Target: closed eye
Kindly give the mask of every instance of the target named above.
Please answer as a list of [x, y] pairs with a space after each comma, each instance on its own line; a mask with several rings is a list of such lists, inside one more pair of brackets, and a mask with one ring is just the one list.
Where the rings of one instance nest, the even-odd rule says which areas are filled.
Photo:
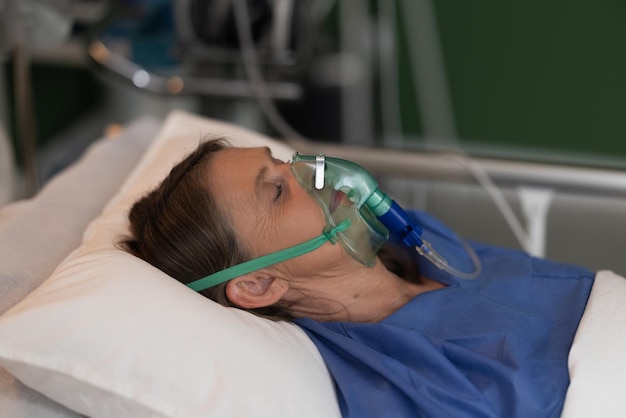
[[276, 188], [276, 192], [275, 196], [273, 200], [275, 202], [279, 200], [282, 194], [283, 190], [283, 188], [282, 184], [278, 183], [277, 182], [275, 186]]

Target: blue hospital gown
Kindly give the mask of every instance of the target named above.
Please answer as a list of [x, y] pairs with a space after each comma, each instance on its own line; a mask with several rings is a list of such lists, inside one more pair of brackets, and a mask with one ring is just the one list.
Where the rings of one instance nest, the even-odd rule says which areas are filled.
[[[338, 399], [343, 416], [353, 418], [476, 417], [559, 417], [569, 382], [567, 357], [590, 292], [595, 274], [587, 269], [531, 257], [524, 252], [479, 244], [471, 244], [482, 263], [482, 273], [474, 280], [460, 280], [416, 257], [423, 274], [448, 286], [418, 295], [398, 311], [378, 323], [320, 322], [309, 319], [297, 319], [297, 323], [315, 343], [324, 359], [335, 382]], [[472, 263], [453, 233], [426, 213], [410, 212], [425, 229], [424, 236], [457, 268], [472, 271]]]

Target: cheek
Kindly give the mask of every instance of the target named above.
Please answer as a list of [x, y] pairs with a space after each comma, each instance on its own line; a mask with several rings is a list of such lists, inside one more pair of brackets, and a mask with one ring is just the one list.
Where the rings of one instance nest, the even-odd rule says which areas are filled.
[[252, 213], [242, 214], [243, 210], [238, 213], [236, 227], [238, 234], [246, 231], [250, 232], [245, 236], [252, 236], [262, 238], [250, 242], [250, 248], [255, 257], [261, 256], [306, 242], [322, 234], [325, 223], [323, 212], [315, 200], [305, 192], [301, 194], [294, 194], [267, 214]]
[[295, 198], [289, 208], [286, 208], [284, 219], [286, 233], [300, 240], [298, 243], [311, 239], [321, 234], [326, 223], [324, 217], [323, 211], [312, 197], [305, 193]]
[[278, 249], [300, 244], [321, 235], [326, 223], [323, 212], [313, 197], [309, 196], [306, 192], [292, 196], [287, 204], [282, 208], [274, 226], [275, 234], [275, 241]]

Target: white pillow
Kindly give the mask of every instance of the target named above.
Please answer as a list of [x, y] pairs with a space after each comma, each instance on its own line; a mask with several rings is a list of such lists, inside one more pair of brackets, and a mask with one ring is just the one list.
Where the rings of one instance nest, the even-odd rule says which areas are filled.
[[624, 277], [607, 270], [597, 272], [585, 311], [577, 330], [568, 360], [571, 381], [567, 393], [561, 418], [585, 418], [590, 417], [621, 418], [626, 415], [626, 398], [623, 393], [626, 388], [626, 282]]
[[197, 294], [152, 266], [114, 247], [112, 243], [127, 233], [127, 212], [136, 200], [160, 182], [174, 164], [195, 147], [204, 135], [225, 135], [237, 146], [270, 146], [277, 158], [288, 159], [294, 151], [283, 144], [243, 129], [176, 110], [167, 117], [162, 129], [122, 188], [85, 232], [83, 243], [61, 264], [46, 282], [0, 318], [0, 364], [25, 384], [75, 411], [93, 417], [340, 417], [333, 383], [318, 351], [302, 330], [290, 323], [265, 320], [239, 310], [222, 307]]

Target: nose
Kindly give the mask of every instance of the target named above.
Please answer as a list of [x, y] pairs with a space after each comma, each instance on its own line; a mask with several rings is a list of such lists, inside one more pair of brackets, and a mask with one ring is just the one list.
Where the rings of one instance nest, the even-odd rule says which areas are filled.
[[293, 163], [289, 161], [285, 162], [281, 161], [276, 164], [277, 168], [282, 171], [283, 174], [288, 174], [293, 177], [293, 173], [291, 169], [292, 164]]
[[296, 176], [291, 168], [291, 162], [286, 162], [288, 163], [280, 164], [279, 169], [282, 173], [285, 179], [287, 179], [289, 189], [294, 193], [298, 194], [301, 193], [304, 195], [308, 195], [307, 191], [299, 182]]

